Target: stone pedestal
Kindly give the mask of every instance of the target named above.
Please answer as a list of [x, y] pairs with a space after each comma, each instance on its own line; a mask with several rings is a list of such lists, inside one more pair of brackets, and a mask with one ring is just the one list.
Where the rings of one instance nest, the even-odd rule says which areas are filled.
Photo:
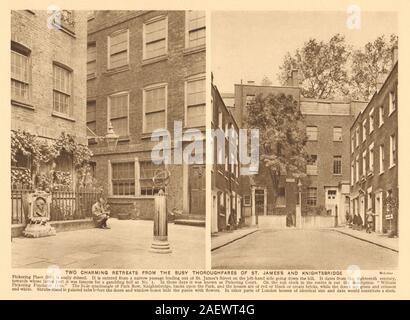
[[27, 225], [23, 233], [24, 236], [30, 238], [36, 238], [41, 237], [52, 236], [56, 235], [56, 230], [47, 222], [43, 225], [44, 224], [31, 223], [27, 224]]
[[298, 205], [296, 207], [296, 219], [295, 224], [296, 228], [302, 228], [302, 220], [301, 211], [301, 207], [302, 206]]
[[168, 226], [166, 204], [166, 198], [165, 193], [161, 190], [158, 195], [155, 199], [154, 227], [153, 232], [153, 241], [151, 245], [150, 251], [156, 253], [171, 253], [172, 251], [169, 244], [168, 239]]
[[23, 234], [25, 237], [34, 238], [56, 235], [56, 231], [49, 223], [50, 218], [50, 214], [51, 194], [41, 191], [36, 191], [36, 192], [28, 194], [26, 200], [28, 204], [29, 211], [28, 216], [28, 222]]

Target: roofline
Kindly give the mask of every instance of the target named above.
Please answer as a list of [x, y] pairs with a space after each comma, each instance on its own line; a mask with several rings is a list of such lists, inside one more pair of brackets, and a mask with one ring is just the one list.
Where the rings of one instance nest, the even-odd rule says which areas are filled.
[[300, 87], [296, 86], [278, 86], [266, 85], [248, 84], [234, 84], [234, 86], [241, 86], [258, 87], [276, 88], [296, 89], [300, 91], [301, 89]]
[[393, 67], [390, 71], [385, 80], [383, 84], [379, 90], [375, 91], [372, 97], [364, 109], [358, 113], [358, 114], [351, 126], [350, 129], [351, 131], [356, 124], [360, 115], [366, 111], [372, 103], [375, 98], [383, 89], [386, 85], [386, 84], [391, 77], [393, 73], [398, 67], [398, 62], [397, 60]]

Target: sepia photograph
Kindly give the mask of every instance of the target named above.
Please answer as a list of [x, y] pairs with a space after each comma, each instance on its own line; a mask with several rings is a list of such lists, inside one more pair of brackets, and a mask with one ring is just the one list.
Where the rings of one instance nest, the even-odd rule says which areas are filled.
[[236, 144], [227, 139], [225, 150], [214, 148], [215, 158], [223, 158], [225, 162], [215, 160], [212, 171], [212, 208], [211, 221], [212, 269], [265, 269], [388, 270], [398, 268], [399, 235], [398, 184], [398, 25], [396, 12], [361, 12], [360, 7], [352, 5], [345, 11], [212, 11], [211, 16], [212, 128], [230, 129], [238, 133], [243, 129], [256, 130], [258, 139], [257, 150], [259, 158], [257, 170], [248, 170], [239, 158], [239, 169], [225, 153], [243, 154]]
[[42, 10], [11, 10], [11, 248], [13, 268], [99, 268], [140, 269], [159, 268], [205, 269], [205, 163], [199, 159], [192, 161], [185, 154], [193, 135], [202, 136], [205, 130], [206, 18], [205, 11], [102, 10], [98, 11], [72, 10], [51, 6]]

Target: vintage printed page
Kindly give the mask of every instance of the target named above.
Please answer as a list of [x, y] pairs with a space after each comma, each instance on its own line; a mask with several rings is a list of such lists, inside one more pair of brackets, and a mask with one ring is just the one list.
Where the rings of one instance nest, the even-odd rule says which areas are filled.
[[[17, 1], [2, 3], [1, 101], [3, 106], [0, 144], [4, 152], [1, 159], [0, 274], [0, 297], [7, 299], [409, 299], [410, 236], [409, 199], [408, 139], [410, 50], [409, 35], [410, 7], [407, 1], [325, 1], [174, 1], [101, 3], [96, 1]], [[232, 310], [233, 306], [203, 306], [197, 314], [249, 313], [253, 310]], [[164, 306], [158, 314], [173, 313]]]

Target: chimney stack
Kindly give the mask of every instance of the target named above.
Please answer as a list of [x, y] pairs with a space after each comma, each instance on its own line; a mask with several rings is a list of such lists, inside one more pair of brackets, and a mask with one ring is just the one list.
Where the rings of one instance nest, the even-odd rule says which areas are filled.
[[287, 85], [290, 86], [295, 87], [299, 87], [300, 83], [299, 70], [297, 69], [292, 69], [290, 73], [290, 76], [287, 81]]
[[392, 68], [395, 65], [398, 60], [398, 46], [396, 45], [394, 45], [392, 49]]
[[247, 85], [248, 84], [254, 85], [255, 83], [255, 81], [251, 80], [247, 81]]

